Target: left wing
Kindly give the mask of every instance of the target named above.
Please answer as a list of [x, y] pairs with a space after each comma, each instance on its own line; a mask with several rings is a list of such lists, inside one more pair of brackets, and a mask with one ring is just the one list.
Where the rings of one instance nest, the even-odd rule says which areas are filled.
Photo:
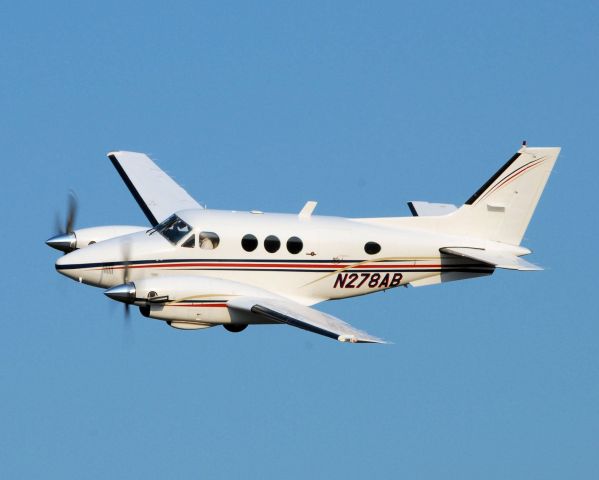
[[187, 192], [153, 162], [146, 154], [126, 151], [115, 151], [107, 155], [142, 210], [152, 225], [155, 226], [176, 211], [185, 209], [202, 208]]
[[359, 343], [387, 343], [382, 340], [367, 333], [357, 329], [335, 317], [289, 300], [257, 297], [239, 297], [228, 301], [227, 308], [252, 313], [276, 322], [289, 325], [344, 342]]

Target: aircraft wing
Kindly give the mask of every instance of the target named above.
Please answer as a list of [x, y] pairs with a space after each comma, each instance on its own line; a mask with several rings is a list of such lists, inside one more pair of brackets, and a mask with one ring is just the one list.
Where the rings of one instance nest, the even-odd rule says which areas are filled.
[[463, 257], [493, 265], [498, 268], [526, 271], [543, 270], [542, 268], [527, 261], [515, 255], [507, 253], [475, 248], [459, 247], [446, 247], [439, 250], [443, 253]]
[[142, 210], [152, 225], [156, 225], [176, 211], [193, 208], [202, 208], [187, 192], [153, 162], [146, 154], [126, 151], [114, 151], [107, 155]]
[[367, 333], [357, 329], [335, 317], [306, 306], [301, 305], [290, 300], [253, 297], [236, 297], [227, 303], [228, 308], [252, 313], [274, 322], [285, 324], [299, 328], [344, 342], [359, 343], [387, 343], [382, 340]]

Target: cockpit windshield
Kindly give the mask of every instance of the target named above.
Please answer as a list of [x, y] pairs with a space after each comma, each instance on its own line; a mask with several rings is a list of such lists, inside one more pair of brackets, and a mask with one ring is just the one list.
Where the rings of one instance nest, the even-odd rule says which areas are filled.
[[192, 230], [191, 226], [182, 220], [177, 215], [173, 215], [155, 227], [155, 231], [157, 231], [171, 242], [171, 243], [176, 244]]

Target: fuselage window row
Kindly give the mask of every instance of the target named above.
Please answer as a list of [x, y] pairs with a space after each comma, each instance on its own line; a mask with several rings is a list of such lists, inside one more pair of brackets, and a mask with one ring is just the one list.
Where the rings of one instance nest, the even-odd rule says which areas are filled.
[[[258, 246], [258, 240], [256, 236], [252, 234], [247, 234], [242, 237], [241, 242], [242, 247], [245, 251], [250, 252], [254, 251]], [[273, 235], [269, 235], [264, 240], [264, 247], [267, 252], [274, 253], [278, 251], [281, 246], [281, 242], [277, 236]], [[299, 237], [293, 236], [287, 240], [286, 245], [288, 251], [292, 254], [297, 254], [303, 250], [303, 242]]]

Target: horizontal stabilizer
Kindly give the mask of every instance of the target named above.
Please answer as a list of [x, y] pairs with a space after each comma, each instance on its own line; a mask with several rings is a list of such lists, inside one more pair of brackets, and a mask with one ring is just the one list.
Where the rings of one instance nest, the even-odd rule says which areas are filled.
[[513, 254], [499, 251], [493, 251], [482, 249], [462, 247], [446, 247], [440, 249], [441, 253], [463, 257], [493, 265], [498, 268], [526, 271], [534, 271], [543, 270], [543, 268], [533, 264]]
[[175, 212], [184, 209], [202, 208], [187, 192], [162, 170], [145, 154], [133, 152], [119, 151], [107, 154], [109, 158], [136, 201], [150, 222], [154, 226]]
[[456, 206], [452, 204], [433, 203], [422, 201], [412, 201], [408, 202], [408, 206], [413, 216], [441, 216], [446, 215], [453, 212], [457, 210]]
[[228, 308], [253, 313], [271, 321], [286, 324], [344, 342], [359, 343], [387, 343], [382, 340], [367, 333], [357, 329], [335, 317], [289, 300], [277, 298], [239, 297], [231, 300], [226, 304]]

